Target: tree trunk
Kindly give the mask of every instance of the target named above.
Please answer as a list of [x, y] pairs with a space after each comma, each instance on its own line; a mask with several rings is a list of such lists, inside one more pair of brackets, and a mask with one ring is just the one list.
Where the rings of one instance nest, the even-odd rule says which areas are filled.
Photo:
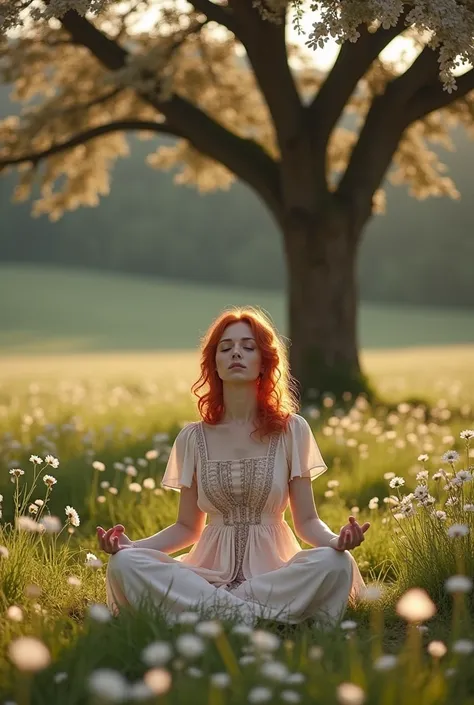
[[293, 209], [285, 222], [284, 233], [288, 268], [288, 309], [291, 372], [301, 385], [301, 395], [303, 402], [318, 400], [325, 392], [330, 392], [338, 398], [344, 398], [346, 392], [356, 395], [362, 392], [372, 396], [368, 384], [361, 371], [358, 353], [357, 326], [357, 306], [356, 259], [359, 236], [350, 220], [330, 195], [331, 205], [323, 215], [310, 216], [307, 210]]

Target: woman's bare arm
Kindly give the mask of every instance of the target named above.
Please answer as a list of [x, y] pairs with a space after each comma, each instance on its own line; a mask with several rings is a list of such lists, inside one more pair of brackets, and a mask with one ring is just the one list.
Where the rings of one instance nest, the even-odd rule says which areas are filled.
[[160, 551], [167, 554], [175, 552], [196, 543], [204, 530], [205, 524], [206, 514], [200, 510], [197, 504], [197, 484], [194, 476], [191, 488], [184, 487], [181, 489], [178, 516], [175, 523], [155, 534], [147, 538], [141, 539], [133, 542], [135, 548], [149, 548]]
[[296, 535], [303, 541], [313, 547], [330, 546], [334, 548], [338, 545], [339, 535], [332, 532], [326, 524], [320, 518], [317, 513], [312, 490], [310, 477], [296, 477], [289, 482], [289, 492], [290, 506]]

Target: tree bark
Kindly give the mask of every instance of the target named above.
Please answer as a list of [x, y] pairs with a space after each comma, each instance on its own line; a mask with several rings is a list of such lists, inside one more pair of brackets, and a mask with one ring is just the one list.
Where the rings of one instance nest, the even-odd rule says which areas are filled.
[[327, 203], [312, 216], [309, 211], [291, 208], [284, 227], [284, 238], [287, 258], [288, 292], [287, 314], [289, 325], [291, 373], [299, 381], [302, 400], [306, 402], [317, 400], [326, 392], [330, 392], [340, 399], [347, 392], [356, 395], [362, 392], [372, 396], [368, 383], [361, 371], [358, 352], [357, 325], [358, 291], [356, 276], [356, 256], [361, 233], [354, 230], [354, 223], [334, 196], [328, 194]]

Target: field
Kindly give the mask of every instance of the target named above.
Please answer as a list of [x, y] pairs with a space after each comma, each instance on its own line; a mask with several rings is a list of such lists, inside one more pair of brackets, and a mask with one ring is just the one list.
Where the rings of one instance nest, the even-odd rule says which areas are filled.
[[[112, 619], [104, 607], [107, 555], [98, 549], [94, 528], [121, 522], [132, 540], [151, 535], [175, 521], [179, 496], [159, 486], [172, 443], [181, 426], [198, 417], [188, 388], [198, 375], [197, 338], [221, 306], [240, 302], [237, 295], [201, 290], [111, 276], [100, 289], [92, 274], [85, 287], [85, 276], [17, 268], [0, 279], [0, 301], [10, 298], [0, 315], [0, 495], [0, 703], [23, 705], [96, 705], [113, 702], [176, 705], [240, 705], [244, 703], [293, 703], [325, 705], [472, 705], [474, 701], [474, 606], [471, 577], [474, 573], [474, 500], [472, 476], [474, 449], [473, 406], [474, 391], [472, 329], [468, 313], [389, 311], [364, 309], [362, 327], [366, 324], [362, 365], [387, 403], [374, 409], [358, 398], [350, 410], [335, 410], [329, 398], [321, 408], [307, 406], [300, 411], [311, 424], [329, 470], [312, 484], [319, 515], [336, 532], [351, 513], [372, 523], [365, 542], [352, 552], [371, 591], [359, 605], [349, 607], [342, 623], [328, 634], [311, 622], [295, 628], [265, 622], [248, 631], [215, 615], [192, 615], [170, 629], [156, 605]], [[247, 293], [245, 300], [265, 306], [283, 331], [281, 301]], [[58, 518], [56, 530], [32, 531], [46, 513]], [[36, 465], [29, 457], [49, 455], [60, 460]], [[66, 519], [66, 506], [76, 509], [80, 522]], [[50, 489], [42, 479], [46, 473], [58, 480]], [[123, 303], [120, 313], [113, 310], [114, 295]], [[25, 473], [16, 477], [8, 472], [18, 467]], [[35, 522], [17, 522], [18, 514]]]
[[[64, 354], [92, 352], [136, 352], [166, 350], [194, 350], [212, 318], [228, 305], [249, 304], [259, 305], [269, 312], [281, 332], [287, 334], [284, 292], [274, 294], [248, 290], [240, 290], [121, 275], [33, 266], [2, 265], [0, 269], [0, 355], [33, 354]], [[474, 343], [474, 321], [470, 310], [418, 309], [405, 306], [376, 305], [364, 303], [361, 307], [358, 338], [363, 349], [387, 349], [420, 346], [438, 346]]]
[[[474, 631], [469, 616], [472, 592], [448, 591], [444, 581], [453, 574], [474, 574], [471, 534], [451, 538], [446, 529], [457, 523], [472, 529], [472, 484], [467, 475], [459, 487], [432, 478], [439, 467], [453, 476], [473, 462], [459, 432], [472, 427], [472, 346], [364, 352], [363, 363], [391, 405], [373, 411], [360, 400], [345, 417], [330, 407], [302, 409], [312, 426], [330, 470], [313, 484], [319, 514], [336, 531], [351, 512], [372, 523], [366, 542], [353, 551], [366, 581], [379, 587], [380, 597], [348, 609], [344, 622], [329, 635], [310, 625], [282, 629], [265, 622], [249, 635], [214, 617], [211, 626], [181, 624], [169, 629], [158, 612], [125, 613], [116, 621], [104, 613], [106, 555], [97, 549], [94, 526], [123, 522], [131, 539], [150, 535], [174, 522], [178, 496], [158, 487], [171, 444], [181, 424], [197, 417], [188, 390], [199, 365], [195, 352], [92, 354], [3, 357], [0, 373], [0, 455], [2, 466], [3, 521], [0, 525], [0, 599], [0, 682], [5, 701], [51, 705], [115, 702], [236, 704], [266, 702], [313, 703], [469, 703], [474, 696]], [[33, 500], [42, 498], [63, 526], [60, 535], [12, 530], [15, 484], [9, 482], [8, 468], [23, 468], [17, 489], [31, 487], [35, 474], [41, 480], [19, 513], [26, 514]], [[407, 500], [396, 506], [397, 498], [427, 483], [437, 511], [446, 511], [446, 520], [432, 517], [433, 506]], [[401, 594], [416, 585], [426, 591], [428, 610], [416, 598], [404, 618], [396, 611]], [[21, 662], [11, 647], [22, 634], [37, 638]], [[27, 458], [50, 453], [59, 459], [59, 468], [34, 466]], [[65, 506], [75, 507], [81, 522], [77, 528], [66, 521]], [[58, 479], [47, 494], [38, 469]], [[450, 464], [441, 458], [450, 448], [459, 450], [460, 460]], [[192, 656], [180, 637], [187, 632], [196, 637]], [[143, 654], [144, 647], [157, 642], [154, 659]], [[401, 403], [416, 396], [426, 398], [426, 405]], [[397, 489], [388, 484], [396, 476], [407, 483]], [[135, 468], [136, 477], [123, 471], [125, 465]], [[104, 463], [105, 471], [92, 468], [92, 462]]]

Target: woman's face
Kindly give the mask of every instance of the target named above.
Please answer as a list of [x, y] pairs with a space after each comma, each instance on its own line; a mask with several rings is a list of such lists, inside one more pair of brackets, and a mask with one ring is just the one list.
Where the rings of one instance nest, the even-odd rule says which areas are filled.
[[[261, 361], [261, 354], [258, 348], [250, 326], [247, 322], [239, 321], [227, 326], [218, 344], [215, 358], [218, 375], [224, 381], [237, 383], [255, 381], [262, 370]], [[236, 364], [241, 366], [231, 366]]]

